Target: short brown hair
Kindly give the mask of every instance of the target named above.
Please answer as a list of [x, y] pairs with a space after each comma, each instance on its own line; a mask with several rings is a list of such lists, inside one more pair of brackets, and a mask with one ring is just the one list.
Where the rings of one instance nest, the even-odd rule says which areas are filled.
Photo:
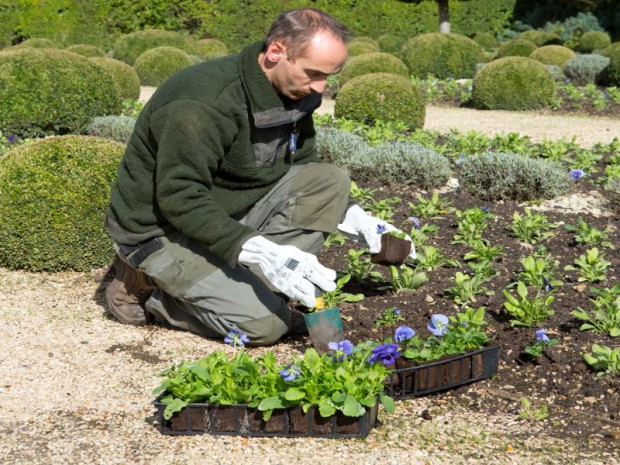
[[320, 10], [311, 8], [305, 8], [303, 9], [296, 9], [287, 11], [279, 15], [273, 22], [267, 35], [266, 41], [268, 45], [276, 40], [282, 41], [288, 48], [287, 53], [288, 59], [294, 59], [302, 54], [315, 34], [322, 31], [329, 32], [346, 44], [349, 39], [350, 34], [347, 28], [328, 14]]

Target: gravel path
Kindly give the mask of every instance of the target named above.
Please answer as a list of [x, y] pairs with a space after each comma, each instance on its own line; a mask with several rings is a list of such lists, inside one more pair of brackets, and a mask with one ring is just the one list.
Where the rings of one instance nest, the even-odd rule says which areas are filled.
[[[620, 464], [620, 459], [595, 447], [602, 441], [619, 440], [607, 437], [584, 439], [584, 443], [574, 443], [546, 436], [545, 429], [548, 421], [517, 421], [519, 402], [515, 398], [512, 410], [489, 416], [463, 406], [450, 393], [399, 402], [395, 414], [380, 413], [380, 423], [365, 440], [257, 438], [198, 436], [166, 436], [159, 433], [153, 407], [151, 390], [159, 384], [161, 371], [178, 361], [198, 358], [214, 350], [230, 350], [221, 343], [184, 332], [158, 327], [132, 327], [119, 324], [107, 314], [102, 296], [104, 270], [88, 273], [29, 273], [0, 269], [0, 464], [246, 464], [394, 464], [616, 464]], [[282, 343], [271, 348], [282, 361], [305, 349], [308, 339]], [[484, 119], [470, 116], [458, 118], [442, 127], [447, 130]], [[478, 383], [468, 387], [489, 396], [503, 394]], [[544, 127], [565, 127], [565, 119], [554, 119]], [[435, 108], [429, 108], [427, 124], [435, 121]], [[565, 134], [573, 134], [585, 124], [581, 122]], [[608, 130], [619, 135], [618, 121]], [[603, 125], [597, 120], [589, 120], [594, 128]], [[444, 118], [452, 118], [453, 112], [446, 109]], [[254, 355], [266, 349], [251, 349]], [[502, 130], [502, 126], [494, 126], [488, 130]], [[525, 118], [519, 124], [528, 129]]]

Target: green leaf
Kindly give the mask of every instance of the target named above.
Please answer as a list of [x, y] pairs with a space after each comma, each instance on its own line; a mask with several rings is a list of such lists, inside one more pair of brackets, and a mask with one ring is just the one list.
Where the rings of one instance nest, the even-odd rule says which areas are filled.
[[320, 403], [319, 408], [319, 412], [322, 417], [329, 417], [335, 414], [336, 410], [334, 406], [332, 405], [327, 401], [324, 401]]
[[306, 393], [297, 388], [290, 388], [286, 391], [284, 396], [286, 400], [293, 401], [297, 401], [304, 398], [305, 394]]
[[282, 401], [279, 397], [271, 397], [261, 401], [258, 407], [259, 410], [263, 411], [267, 410], [271, 410], [281, 408], [285, 408], [285, 407]]
[[383, 393], [379, 393], [381, 402], [384, 408], [387, 413], [393, 413], [395, 410], [395, 403], [393, 398], [382, 392]]
[[342, 411], [346, 416], [351, 417], [358, 417], [362, 416], [365, 412], [364, 408], [357, 400], [354, 396], [348, 395], [343, 406]]

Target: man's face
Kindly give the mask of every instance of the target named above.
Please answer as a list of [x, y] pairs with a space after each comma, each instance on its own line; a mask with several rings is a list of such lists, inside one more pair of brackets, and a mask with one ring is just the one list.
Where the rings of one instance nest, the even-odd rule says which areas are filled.
[[269, 77], [272, 85], [279, 94], [294, 100], [299, 100], [312, 93], [323, 93], [327, 84], [327, 77], [340, 71], [347, 57], [347, 49], [345, 44], [328, 32], [319, 32], [312, 40], [304, 52], [293, 60], [289, 59], [286, 54], [286, 47], [282, 45], [283, 53], [281, 58], [272, 69]]

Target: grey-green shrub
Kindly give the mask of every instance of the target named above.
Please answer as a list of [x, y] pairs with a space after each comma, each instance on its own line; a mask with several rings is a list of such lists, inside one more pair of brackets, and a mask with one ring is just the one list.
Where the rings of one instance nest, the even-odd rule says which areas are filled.
[[178, 48], [189, 54], [195, 52], [196, 44], [194, 40], [188, 36], [178, 32], [148, 29], [141, 31], [137, 31], [120, 37], [115, 43], [112, 50], [113, 58], [123, 61], [133, 66], [139, 56], [148, 50], [162, 46], [169, 46]]
[[603, 31], [588, 31], [581, 35], [578, 41], [577, 50], [583, 53], [588, 53], [605, 48], [611, 44], [611, 40], [610, 35]]
[[476, 75], [473, 81], [472, 99], [475, 109], [527, 110], [542, 108], [550, 104], [555, 95], [555, 81], [549, 72], [543, 64], [530, 58], [520, 57], [505, 57], [493, 61], [485, 65]]
[[563, 71], [562, 67], [560, 67], [556, 65], [545, 65], [545, 67], [556, 82], [562, 82], [564, 81], [566, 77]]
[[224, 56], [228, 54], [228, 48], [225, 43], [220, 40], [209, 38], [198, 40], [195, 45], [195, 52], [197, 56], [204, 60], [212, 59], [217, 57]]
[[372, 125], [375, 121], [396, 122], [402, 122], [411, 130], [423, 127], [425, 115], [425, 95], [421, 86], [414, 84], [406, 77], [384, 73], [375, 73], [359, 76], [352, 79], [341, 87], [336, 97], [334, 113], [336, 118], [344, 118]]
[[115, 255], [108, 235], [103, 226], [103, 216], [109, 201], [110, 186], [116, 175], [117, 166], [124, 151], [124, 144], [89, 136], [62, 136], [40, 139], [12, 150], [0, 159], [0, 244], [0, 266], [12, 269], [23, 269], [33, 271], [61, 271], [65, 270], [86, 271], [109, 264]]
[[109, 115], [94, 118], [87, 128], [86, 132], [90, 135], [112, 140], [126, 144], [134, 128], [136, 120], [134, 117], [125, 115]]
[[379, 44], [380, 51], [390, 53], [399, 53], [400, 49], [407, 39], [408, 38], [404, 36], [399, 34], [390, 33], [386, 33], [378, 37], [377, 40], [378, 46]]
[[483, 59], [483, 49], [478, 44], [468, 37], [458, 34], [426, 33], [408, 40], [401, 48], [401, 58], [409, 68], [411, 75], [424, 79], [430, 76], [442, 79], [449, 78], [472, 78], [475, 73], [476, 64]]
[[76, 54], [55, 49], [44, 49], [22, 48], [0, 52], [0, 131], [6, 134], [16, 134], [22, 137], [34, 137], [44, 135], [78, 132], [96, 116], [120, 113], [121, 102], [118, 87], [109, 73], [86, 58]]
[[148, 50], [138, 57], [133, 66], [139, 76], [141, 84], [147, 86], [157, 86], [177, 71], [189, 67], [195, 63], [187, 53], [180, 49], [168, 46], [162, 46]]
[[369, 147], [362, 137], [337, 128], [316, 126], [316, 143], [317, 151], [320, 157], [325, 160], [330, 161], [339, 166], [343, 166], [347, 164], [349, 160], [353, 159], [361, 152], [369, 149]]
[[554, 65], [562, 67], [565, 62], [576, 56], [575, 52], [569, 48], [559, 45], [546, 45], [536, 49], [530, 54], [530, 58], [538, 61], [544, 64]]
[[107, 56], [106, 52], [98, 46], [86, 44], [77, 44], [65, 48], [65, 51], [73, 52], [86, 57], [103, 57]]
[[111, 74], [119, 89], [121, 99], [124, 100], [128, 99], [135, 100], [139, 98], [141, 89], [139, 76], [133, 67], [121, 61], [107, 57], [94, 57], [89, 60], [104, 69]]
[[58, 46], [55, 42], [50, 39], [46, 38], [31, 38], [23, 41], [16, 45], [12, 48], [28, 47], [35, 48], [58, 48]]
[[472, 38], [477, 44], [487, 51], [495, 49], [498, 47], [498, 43], [494, 36], [486, 32], [477, 32]]
[[534, 42], [525, 39], [521, 39], [516, 39], [510, 40], [500, 45], [497, 52], [497, 58], [501, 58], [511, 56], [518, 56], [529, 57], [534, 50], [536, 50], [537, 46]]
[[464, 159], [459, 166], [458, 178], [460, 185], [470, 193], [484, 200], [511, 200], [522, 201], [542, 199], [552, 199], [567, 192], [571, 185], [568, 171], [557, 161], [544, 159], [536, 159], [512, 153], [485, 153], [480, 155], [471, 156]]
[[585, 85], [589, 83], [603, 83], [606, 70], [610, 62], [609, 58], [596, 54], [579, 54], [569, 60], [564, 64], [563, 69], [564, 74], [576, 85]]
[[338, 74], [340, 87], [348, 81], [355, 77], [367, 74], [383, 72], [408, 77], [409, 73], [407, 67], [403, 61], [391, 54], [383, 52], [373, 52], [360, 55], [352, 58], [346, 62], [339, 76]]

